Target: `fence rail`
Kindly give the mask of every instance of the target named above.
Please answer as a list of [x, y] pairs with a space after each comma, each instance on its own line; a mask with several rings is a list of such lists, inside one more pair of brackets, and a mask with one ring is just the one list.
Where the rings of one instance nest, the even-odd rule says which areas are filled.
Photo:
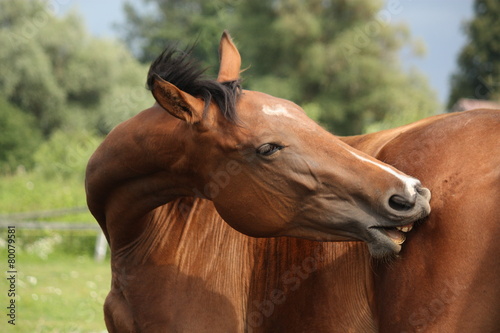
[[83, 213], [88, 212], [88, 207], [74, 207], [72, 208], [65, 208], [53, 210], [38, 211], [30, 212], [25, 212], [6, 214], [0, 214], [0, 221], [5, 220], [30, 220], [37, 219], [54, 217], [67, 215], [79, 213]]
[[14, 225], [19, 228], [26, 229], [56, 230], [94, 230], [98, 231], [101, 230], [98, 224], [83, 223], [61, 222], [23, 221], [15, 220], [0, 220], [0, 227], [5, 227]]
[[15, 226], [20, 229], [41, 230], [75, 230], [79, 231], [86, 230], [97, 231], [96, 242], [94, 252], [94, 259], [97, 261], [101, 261], [105, 258], [108, 246], [106, 239], [99, 226], [96, 222], [90, 223], [66, 222], [54, 221], [56, 222], [38, 221], [36, 219], [48, 218], [86, 212], [88, 211], [86, 207], [77, 207], [73, 208], [67, 208], [55, 210], [45, 211], [26, 212], [10, 214], [0, 214], [0, 227], [5, 228], [9, 226]]

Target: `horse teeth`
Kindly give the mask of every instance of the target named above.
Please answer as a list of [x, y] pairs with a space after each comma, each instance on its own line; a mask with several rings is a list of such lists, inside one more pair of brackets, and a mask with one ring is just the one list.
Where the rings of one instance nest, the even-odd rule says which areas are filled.
[[397, 240], [393, 240], [396, 244], [401, 245], [405, 242], [406, 238], [404, 235], [403, 237]]
[[396, 227], [396, 229], [402, 232], [408, 232], [412, 230], [413, 226], [412, 224], [408, 224], [410, 225], [400, 226]]

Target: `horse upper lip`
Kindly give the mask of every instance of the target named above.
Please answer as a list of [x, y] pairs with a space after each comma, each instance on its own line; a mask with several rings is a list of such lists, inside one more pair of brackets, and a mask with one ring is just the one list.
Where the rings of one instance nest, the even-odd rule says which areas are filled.
[[412, 230], [415, 222], [412, 222], [405, 225], [393, 226], [395, 225], [389, 226], [380, 225], [372, 226], [372, 228], [383, 229], [396, 229], [399, 231], [406, 233]]

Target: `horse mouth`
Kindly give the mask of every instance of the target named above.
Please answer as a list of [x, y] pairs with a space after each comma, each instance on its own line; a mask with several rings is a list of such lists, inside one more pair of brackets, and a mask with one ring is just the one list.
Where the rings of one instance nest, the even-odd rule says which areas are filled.
[[402, 249], [402, 245], [406, 240], [406, 234], [412, 230], [415, 222], [413, 222], [408, 224], [399, 226], [383, 226], [379, 225], [370, 227], [371, 232], [371, 240], [367, 242], [370, 253], [374, 258], [384, 258], [396, 256]]
[[413, 223], [408, 224], [403, 226], [381, 228], [382, 230], [392, 241], [398, 245], [402, 245], [405, 241], [406, 240], [406, 236], [405, 234], [412, 230], [413, 226]]
[[401, 226], [391, 227], [385, 227], [381, 226], [373, 227], [378, 230], [384, 235], [397, 245], [401, 245], [405, 242], [406, 238], [406, 233], [410, 232], [413, 229], [414, 223], [409, 223], [409, 224]]

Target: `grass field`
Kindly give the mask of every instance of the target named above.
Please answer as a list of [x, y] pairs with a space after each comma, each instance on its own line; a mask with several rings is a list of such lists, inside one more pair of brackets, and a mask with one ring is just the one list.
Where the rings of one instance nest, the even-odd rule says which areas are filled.
[[[16, 282], [16, 315], [15, 326], [8, 324], [7, 307], [10, 301], [8, 294], [10, 286], [8, 279], [7, 230], [0, 230], [0, 268], [2, 272], [0, 284], [0, 333], [14, 332], [29, 333], [75, 333], [106, 332], [102, 311], [102, 307], [110, 285], [110, 268], [109, 259], [100, 263], [93, 261], [93, 251], [97, 232], [90, 231], [24, 230], [18, 227], [16, 231], [16, 260], [15, 267], [17, 271]], [[86, 205], [82, 174], [71, 177], [58, 177], [48, 178], [39, 172], [28, 172], [1, 177], [0, 186], [0, 214], [50, 210], [64, 208], [81, 207]], [[96, 224], [89, 212], [70, 215], [58, 217], [52, 220], [60, 221]]]
[[[0, 186], [0, 214], [4, 214], [25, 212], [51, 210], [63, 208], [82, 207], [86, 206], [85, 191], [84, 187], [83, 176], [63, 179], [59, 178], [46, 180], [41, 174], [30, 173], [1, 177]], [[64, 217], [64, 221], [73, 221], [95, 223], [95, 219], [88, 213]]]
[[9, 301], [7, 296], [8, 282], [4, 277], [0, 288], [2, 315], [1, 332], [11, 332], [34, 333], [51, 332], [55, 333], [106, 332], [102, 310], [102, 306], [110, 286], [110, 274], [109, 261], [98, 263], [88, 256], [69, 256], [56, 253], [43, 260], [37, 256], [19, 252], [16, 259], [17, 278], [16, 289], [16, 316], [15, 327], [7, 323], [9, 319], [4, 313]]

